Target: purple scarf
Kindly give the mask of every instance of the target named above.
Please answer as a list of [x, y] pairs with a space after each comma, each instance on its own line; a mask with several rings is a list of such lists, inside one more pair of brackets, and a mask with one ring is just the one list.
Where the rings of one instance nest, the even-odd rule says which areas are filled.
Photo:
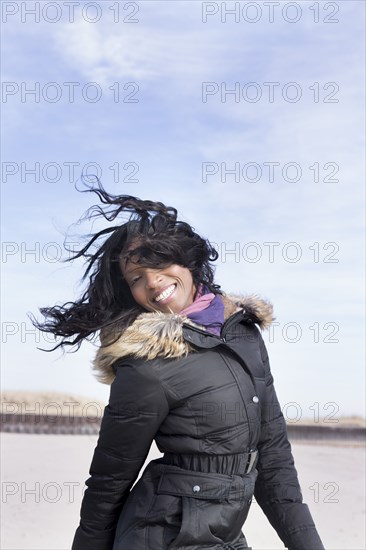
[[189, 306], [181, 311], [180, 314], [185, 315], [194, 322], [205, 327], [207, 331], [219, 336], [221, 332], [221, 328], [224, 322], [224, 305], [220, 295], [214, 295], [206, 286], [201, 283], [198, 287], [194, 302]]

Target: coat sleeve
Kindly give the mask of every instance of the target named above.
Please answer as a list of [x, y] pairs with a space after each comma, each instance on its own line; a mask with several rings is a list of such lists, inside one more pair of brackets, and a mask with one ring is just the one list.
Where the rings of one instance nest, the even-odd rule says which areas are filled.
[[309, 509], [303, 500], [289, 440], [287, 434], [287, 427], [276, 394], [271, 373], [268, 354], [262, 337], [259, 332], [261, 354], [265, 369], [265, 380], [266, 384], [265, 399], [262, 403], [262, 413], [261, 434], [258, 446], [259, 456], [257, 465], [258, 475], [254, 495], [260, 506], [286, 547], [292, 550], [323, 550], [324, 547], [316, 529]]
[[148, 363], [134, 365], [133, 362], [122, 361], [117, 363], [116, 376], [111, 386], [109, 403], [105, 408], [98, 439], [89, 471], [90, 477], [85, 482], [87, 486], [82, 501], [80, 516], [80, 524], [76, 531], [71, 550], [112, 550], [117, 522], [122, 508], [146, 458], [155, 435], [169, 411], [169, 405], [163, 388], [158, 378]]

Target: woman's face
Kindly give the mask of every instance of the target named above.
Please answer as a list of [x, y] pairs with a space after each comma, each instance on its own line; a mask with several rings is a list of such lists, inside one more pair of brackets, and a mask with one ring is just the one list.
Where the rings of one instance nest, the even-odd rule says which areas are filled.
[[120, 263], [122, 273], [129, 286], [130, 290], [135, 301], [145, 309], [149, 311], [159, 310], [165, 313], [171, 312], [178, 313], [193, 303], [194, 296], [196, 291], [191, 273], [189, 269], [176, 264], [161, 268], [153, 268], [134, 263], [130, 260], [126, 266], [123, 258]]

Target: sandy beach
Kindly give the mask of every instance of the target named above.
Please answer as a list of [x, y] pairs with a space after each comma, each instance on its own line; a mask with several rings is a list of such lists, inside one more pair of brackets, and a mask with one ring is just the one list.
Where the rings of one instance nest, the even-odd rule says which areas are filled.
[[[69, 550], [78, 523], [81, 500], [97, 436], [85, 435], [56, 435], [1, 433], [2, 510], [1, 517], [1, 550]], [[365, 446], [340, 443], [336, 445], [295, 442], [292, 447], [305, 501], [309, 506], [327, 550], [362, 550], [366, 548], [365, 527]], [[253, 550], [273, 550], [283, 548], [282, 543], [254, 500], [249, 517], [243, 530]], [[146, 462], [161, 455], [153, 443]]]

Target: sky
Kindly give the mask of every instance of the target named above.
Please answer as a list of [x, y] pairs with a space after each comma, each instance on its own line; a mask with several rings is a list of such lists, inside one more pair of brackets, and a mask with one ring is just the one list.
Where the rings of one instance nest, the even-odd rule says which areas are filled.
[[192, 224], [196, 231], [216, 245], [220, 256], [216, 264], [216, 281], [226, 293], [255, 294], [273, 302], [277, 325], [263, 332], [281, 405], [287, 421], [326, 416], [331, 423], [342, 415], [365, 415], [364, 322], [364, 271], [365, 5], [363, 1], [233, 2], [166, 1], [104, 2], [2, 2], [2, 192], [2, 390], [60, 391], [108, 401], [109, 387], [96, 381], [90, 367], [98, 345], [86, 341], [77, 353], [39, 351], [54, 346], [51, 336], [35, 332], [27, 314], [32, 313], [40, 320], [39, 308], [74, 300], [82, 291], [83, 262], [65, 263], [64, 240], [76, 247], [90, 227], [75, 223], [97, 199], [77, 191], [81, 175], [97, 174], [108, 191], [163, 202], [178, 209], [179, 218]]

